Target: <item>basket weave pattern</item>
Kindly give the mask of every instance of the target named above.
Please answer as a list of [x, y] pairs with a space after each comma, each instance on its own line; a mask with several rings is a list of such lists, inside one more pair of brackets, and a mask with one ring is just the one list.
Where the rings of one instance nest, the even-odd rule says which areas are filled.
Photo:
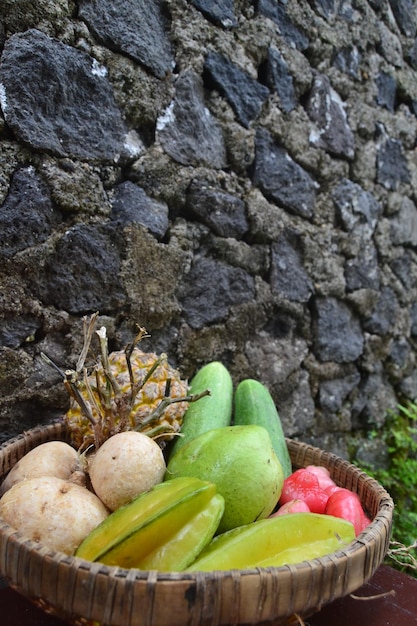
[[[104, 626], [232, 626], [247, 624], [287, 625], [300, 623], [297, 616], [306, 617], [333, 600], [353, 592], [368, 580], [382, 562], [388, 549], [392, 525], [393, 501], [383, 487], [359, 469], [333, 454], [293, 440], [287, 440], [293, 468], [315, 464], [327, 467], [336, 483], [357, 492], [365, 509], [373, 521], [351, 544], [333, 554], [294, 565], [246, 570], [231, 570], [226, 572], [162, 573], [154, 571], [127, 570], [89, 562], [60, 553], [25, 538], [0, 519], [0, 571], [15, 589], [50, 612], [74, 624], [92, 624], [98, 622]], [[69, 441], [64, 426], [58, 423], [31, 430], [2, 445], [0, 449], [0, 481], [22, 456], [41, 443], [56, 439]]]

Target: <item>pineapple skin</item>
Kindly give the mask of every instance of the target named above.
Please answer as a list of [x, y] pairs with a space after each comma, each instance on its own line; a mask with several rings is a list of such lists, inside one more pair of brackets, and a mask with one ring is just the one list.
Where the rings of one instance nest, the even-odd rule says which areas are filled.
[[[167, 406], [159, 417], [147, 421], [165, 397], [168, 379], [170, 381], [169, 398], [181, 398], [187, 395], [189, 388], [187, 381], [182, 379], [178, 371], [171, 366], [166, 359], [161, 362], [139, 390], [131, 408], [127, 411], [128, 417], [126, 421], [122, 419], [123, 408], [130, 404], [131, 382], [124, 351], [114, 351], [107, 356], [111, 372], [119, 387], [119, 391], [116, 395], [112, 389], [107, 402], [103, 399], [103, 390], [110, 390], [101, 361], [97, 362], [93, 370], [88, 376], [88, 381], [94, 400], [89, 395], [86, 384], [82, 381], [78, 381], [78, 387], [95, 420], [99, 423], [105, 439], [118, 432], [125, 430], [138, 430], [154, 438], [163, 447], [181, 428], [184, 415], [188, 407], [188, 402], [184, 401], [173, 403]], [[70, 409], [64, 416], [64, 421], [70, 432], [73, 445], [78, 449], [84, 449], [94, 442], [93, 426], [73, 397], [70, 397]], [[150, 369], [158, 358], [157, 354], [145, 352], [135, 347], [130, 358], [134, 382], [141, 384]]]

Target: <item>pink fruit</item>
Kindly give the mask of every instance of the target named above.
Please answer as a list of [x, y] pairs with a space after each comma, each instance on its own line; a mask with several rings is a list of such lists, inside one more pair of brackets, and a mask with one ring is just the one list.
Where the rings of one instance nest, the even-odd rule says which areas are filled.
[[306, 512], [311, 512], [308, 506], [303, 500], [295, 499], [288, 502], [281, 506], [276, 512], [271, 515], [271, 517], [278, 516], [286, 514]]
[[331, 486], [336, 486], [336, 484], [330, 476], [330, 471], [326, 467], [322, 466], [312, 465], [308, 465], [305, 469], [316, 476], [319, 482], [319, 486], [323, 489], [325, 489]]
[[326, 514], [345, 519], [351, 522], [354, 526], [356, 535], [358, 535], [370, 522], [363, 509], [358, 495], [348, 489], [340, 488], [329, 497], [325, 510]]
[[317, 476], [306, 469], [302, 468], [293, 472], [290, 476], [285, 479], [279, 503], [281, 505], [285, 504], [290, 501], [296, 499], [303, 500], [307, 505], [312, 513], [324, 513], [328, 498], [328, 496], [320, 486]]

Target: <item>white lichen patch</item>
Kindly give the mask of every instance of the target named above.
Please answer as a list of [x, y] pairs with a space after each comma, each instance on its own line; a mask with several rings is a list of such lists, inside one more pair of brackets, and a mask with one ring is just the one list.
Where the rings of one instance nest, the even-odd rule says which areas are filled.
[[94, 60], [93, 58], [91, 71], [93, 75], [103, 78], [106, 77], [107, 73], [107, 68], [99, 63], [95, 58]]
[[126, 135], [124, 141], [123, 147], [126, 154], [130, 157], [136, 158], [145, 152], [145, 147], [141, 139], [135, 130], [130, 130]]
[[166, 126], [175, 122], [174, 101], [172, 101], [167, 108], [157, 120], [157, 131], [162, 131]]
[[0, 106], [3, 112], [3, 114], [5, 114], [7, 107], [7, 102], [6, 89], [3, 83], [0, 83]]

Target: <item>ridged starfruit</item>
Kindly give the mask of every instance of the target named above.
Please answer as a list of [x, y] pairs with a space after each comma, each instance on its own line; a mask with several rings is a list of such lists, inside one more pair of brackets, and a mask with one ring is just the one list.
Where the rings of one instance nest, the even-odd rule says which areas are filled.
[[288, 564], [292, 564], [326, 555], [336, 551], [355, 539], [354, 526], [346, 520], [323, 514], [307, 513], [295, 513], [261, 520], [226, 532], [215, 537], [200, 554], [192, 565], [188, 566], [187, 571], [204, 571], [238, 569], [250, 569], [256, 567], [276, 567]]
[[76, 556], [92, 561], [97, 561], [126, 568], [155, 569], [162, 571], [182, 571], [191, 563], [214, 536], [224, 511], [224, 498], [216, 491], [216, 486], [212, 483], [191, 477], [182, 477], [161, 483], [111, 514], [85, 538], [76, 552]]

